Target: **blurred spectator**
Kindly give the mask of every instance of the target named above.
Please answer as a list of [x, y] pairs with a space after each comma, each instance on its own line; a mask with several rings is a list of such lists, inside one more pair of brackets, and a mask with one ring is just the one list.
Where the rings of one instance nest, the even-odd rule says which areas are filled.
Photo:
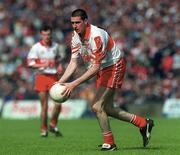
[[[174, 82], [179, 84], [178, 76], [180, 75], [180, 29], [179, 20], [180, 16], [179, 9], [179, 0], [170, 0], [140, 0], [136, 1], [130, 0], [92, 0], [90, 1], [76, 0], [73, 5], [70, 0], [22, 0], [0, 0], [0, 7], [0, 78], [1, 86], [0, 97], [7, 99], [33, 99], [37, 98], [37, 94], [33, 93], [32, 83], [33, 79], [33, 72], [27, 68], [24, 61], [30, 48], [38, 39], [37, 35], [42, 24], [46, 21], [54, 26], [54, 39], [61, 44], [61, 50], [65, 52], [64, 67], [68, 62], [68, 55], [71, 53], [69, 49], [71, 32], [71, 24], [69, 21], [71, 11], [77, 8], [83, 8], [87, 10], [92, 23], [96, 25], [101, 25], [110, 32], [122, 50], [124, 50], [127, 57], [127, 73], [122, 91], [117, 94], [117, 102], [120, 104], [128, 103], [132, 104], [135, 103], [142, 104], [150, 100], [161, 102], [170, 97], [179, 97], [179, 88], [174, 86]], [[88, 95], [86, 86], [82, 86], [77, 89], [78, 92], [74, 94], [73, 98], [81, 96], [91, 100], [92, 90]]]

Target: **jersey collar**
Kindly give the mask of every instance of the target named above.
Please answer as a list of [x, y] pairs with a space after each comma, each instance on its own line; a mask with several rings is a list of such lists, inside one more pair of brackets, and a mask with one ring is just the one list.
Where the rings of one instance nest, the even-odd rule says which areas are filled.
[[52, 46], [52, 42], [51, 42], [49, 43], [51, 44], [47, 45], [42, 41], [44, 40], [40, 40], [39, 43], [43, 46], [48, 47]]
[[83, 40], [88, 40], [88, 39], [90, 36], [91, 25], [88, 23], [87, 23], [85, 31], [85, 34]]

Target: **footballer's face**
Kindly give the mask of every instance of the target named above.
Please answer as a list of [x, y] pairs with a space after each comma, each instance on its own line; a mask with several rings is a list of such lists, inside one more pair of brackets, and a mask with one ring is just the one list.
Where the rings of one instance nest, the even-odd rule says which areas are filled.
[[51, 34], [51, 30], [46, 30], [48, 31], [42, 31], [40, 32], [42, 39], [45, 44], [49, 44], [50, 43], [52, 38]]
[[81, 36], [83, 36], [85, 33], [86, 26], [87, 24], [87, 20], [82, 20], [80, 16], [75, 16], [77, 17], [71, 17], [71, 23], [73, 28], [76, 32], [77, 33]]

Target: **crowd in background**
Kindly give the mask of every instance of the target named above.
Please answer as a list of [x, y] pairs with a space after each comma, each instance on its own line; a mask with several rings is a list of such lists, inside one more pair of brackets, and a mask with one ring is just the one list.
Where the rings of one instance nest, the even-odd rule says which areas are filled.
[[[122, 105], [126, 103], [132, 104], [155, 103], [163, 103], [165, 99], [173, 97], [180, 98], [180, 36], [180, 8], [178, 0], [104, 0], [73, 0], [75, 1], [67, 0], [0, 0], [0, 89], [0, 97], [6, 101], [13, 99], [21, 100], [24, 99], [37, 99], [37, 95], [33, 88], [33, 84], [34, 71], [28, 68], [26, 64], [26, 57], [28, 52], [32, 45], [39, 40], [39, 30], [42, 24], [45, 22], [53, 25], [53, 37], [60, 45], [60, 49], [64, 56], [62, 62], [63, 69], [66, 67], [70, 58], [70, 41], [72, 29], [70, 21], [71, 11], [77, 8], [82, 8], [86, 10], [89, 16], [89, 20], [92, 24], [101, 26], [109, 32], [115, 40], [120, 49], [124, 51], [127, 61], [127, 71], [123, 86], [116, 96], [116, 103]], [[75, 98], [84, 98], [90, 101], [95, 91], [95, 87], [89, 82], [78, 87], [71, 97]], [[78, 76], [84, 70], [79, 70], [75, 76]]]

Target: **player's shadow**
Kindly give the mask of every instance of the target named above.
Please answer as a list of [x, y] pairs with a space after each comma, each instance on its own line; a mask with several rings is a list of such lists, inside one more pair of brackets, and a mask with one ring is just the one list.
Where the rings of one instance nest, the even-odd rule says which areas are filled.
[[159, 147], [124, 147], [120, 149], [123, 150], [160, 150], [165, 148]]

